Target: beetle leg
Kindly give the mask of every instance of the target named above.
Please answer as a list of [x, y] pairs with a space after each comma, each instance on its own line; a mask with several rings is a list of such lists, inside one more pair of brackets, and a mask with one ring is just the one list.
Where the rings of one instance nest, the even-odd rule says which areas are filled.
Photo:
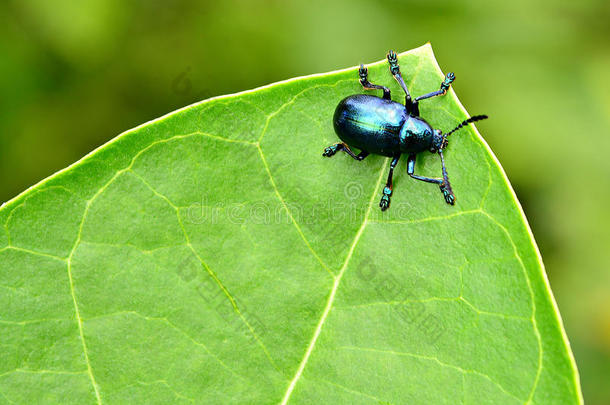
[[324, 149], [323, 156], [327, 157], [331, 157], [339, 151], [343, 150], [345, 152], [350, 156], [356, 160], [361, 161], [369, 155], [369, 152], [363, 150], [357, 155], [353, 152], [347, 144], [343, 143], [337, 143]]
[[416, 102], [421, 100], [430, 98], [446, 94], [451, 85], [451, 83], [455, 80], [455, 76], [453, 72], [451, 72], [446, 75], [444, 80], [441, 84], [439, 90], [425, 94], [420, 96], [415, 99]]
[[[389, 70], [405, 93], [405, 105], [407, 109], [407, 112], [412, 113], [413, 100], [412, 99], [400, 71], [400, 68], [398, 62], [397, 55], [394, 51], [390, 50], [387, 55], [387, 59], [390, 66]], [[415, 115], [419, 115], [418, 111]]]
[[414, 154], [409, 155], [407, 166], [407, 171], [410, 177], [414, 178], [414, 179], [430, 183], [437, 184], [442, 192], [446, 202], [451, 205], [454, 205], [455, 201], [455, 196], [453, 193], [448, 177], [446, 169], [443, 155], [442, 150], [439, 150], [439, 154], [441, 158], [442, 169], [443, 177], [442, 179], [436, 178], [432, 178], [421, 176], [414, 174], [415, 163], [416, 159], [416, 155]]
[[386, 184], [383, 190], [383, 194], [379, 205], [382, 211], [384, 211], [389, 207], [390, 203], [390, 198], [392, 194], [392, 190], [393, 186], [392, 183], [393, 171], [398, 162], [400, 154], [392, 159], [390, 166], [390, 170], [388, 176]]
[[443, 181], [441, 185], [440, 184], [440, 189], [447, 203], [451, 205], [455, 205], [455, 196], [453, 192], [449, 181], [447, 172], [444, 160], [443, 149], [439, 149], [438, 153], [439, 153], [441, 161], [442, 167]]
[[354, 152], [346, 152], [356, 160], [361, 161], [369, 155], [369, 152], [362, 150], [358, 155], [354, 156], [353, 153]]
[[360, 82], [364, 89], [369, 90], [379, 89], [383, 90], [383, 98], [387, 100], [391, 100], [391, 94], [389, 88], [384, 86], [378, 85], [373, 84], [368, 81], [368, 70], [365, 66], [361, 64], [359, 70]]

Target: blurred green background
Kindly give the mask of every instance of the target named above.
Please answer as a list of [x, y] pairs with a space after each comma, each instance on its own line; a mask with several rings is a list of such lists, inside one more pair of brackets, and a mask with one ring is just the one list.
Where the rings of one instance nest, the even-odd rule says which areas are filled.
[[291, 77], [332, 70], [382, 59], [389, 48], [402, 52], [431, 41], [442, 69], [457, 72], [454, 88], [470, 113], [488, 113], [492, 118], [479, 126], [503, 165], [521, 201], [537, 238], [579, 367], [585, 398], [589, 404], [610, 404], [610, 210], [610, 165], [607, 155], [610, 145], [610, 3], [606, 0], [582, 0], [577, 2], [516, 0], [507, 2], [316, 0], [304, 2], [272, 0], [179, 1], [61, 0], [6, 0], [0, 3], [0, 202], [8, 200], [31, 185], [75, 161], [94, 148], [123, 131], [178, 108], [211, 96], [240, 91]]

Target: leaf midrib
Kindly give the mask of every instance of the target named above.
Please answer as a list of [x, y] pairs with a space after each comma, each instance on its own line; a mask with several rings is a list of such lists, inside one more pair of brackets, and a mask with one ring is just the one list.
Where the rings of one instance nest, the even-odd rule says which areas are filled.
[[334, 278], [334, 282], [327, 303], [303, 358], [299, 366], [284, 395], [281, 405], [286, 405], [307, 364], [309, 358], [314, 349], [316, 343], [322, 330], [324, 324], [332, 307], [336, 294], [342, 278], [363, 232], [366, 227], [372, 207], [383, 177], [389, 160], [385, 159], [369, 202], [369, 204], [362, 223], [356, 234], [348, 252], [345, 260], [338, 275]]

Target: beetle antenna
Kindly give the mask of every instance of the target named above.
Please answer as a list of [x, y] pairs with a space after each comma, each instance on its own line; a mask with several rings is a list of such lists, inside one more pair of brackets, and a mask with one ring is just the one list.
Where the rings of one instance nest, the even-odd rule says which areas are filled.
[[489, 118], [488, 117], [487, 115], [476, 115], [478, 116], [473, 116], [462, 122], [455, 128], [449, 132], [445, 134], [444, 133], [445, 139], [446, 138], [454, 132], [467, 125], [471, 123], [485, 119]]

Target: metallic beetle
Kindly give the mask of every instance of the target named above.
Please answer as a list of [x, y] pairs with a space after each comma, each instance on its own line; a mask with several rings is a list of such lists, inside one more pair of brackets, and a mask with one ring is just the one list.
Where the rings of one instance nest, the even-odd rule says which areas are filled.
[[[384, 86], [372, 84], [368, 80], [368, 69], [361, 64], [359, 71], [360, 81], [365, 90], [379, 89], [383, 91], [383, 97], [361, 94], [349, 96], [338, 103], [333, 119], [335, 131], [342, 142], [325, 148], [323, 156], [330, 157], [342, 150], [359, 162], [372, 153], [392, 158], [389, 173], [380, 203], [381, 210], [386, 210], [389, 206], [392, 193], [392, 181], [393, 171], [402, 153], [408, 154], [407, 172], [412, 178], [438, 185], [447, 203], [453, 205], [456, 200], [449, 181], [444, 161], [443, 150], [447, 147], [449, 135], [466, 125], [487, 118], [485, 115], [474, 116], [460, 123], [457, 127], [445, 134], [437, 129], [433, 129], [420, 115], [418, 101], [446, 94], [455, 77], [454, 73], [448, 73], [438, 90], [412, 99], [400, 72], [396, 52], [390, 51], [387, 55], [390, 71], [406, 94], [404, 105], [391, 100], [390, 90]], [[440, 154], [443, 179], [425, 177], [414, 174], [416, 155], [426, 150]], [[350, 148], [357, 148], [362, 151], [357, 155]]]

